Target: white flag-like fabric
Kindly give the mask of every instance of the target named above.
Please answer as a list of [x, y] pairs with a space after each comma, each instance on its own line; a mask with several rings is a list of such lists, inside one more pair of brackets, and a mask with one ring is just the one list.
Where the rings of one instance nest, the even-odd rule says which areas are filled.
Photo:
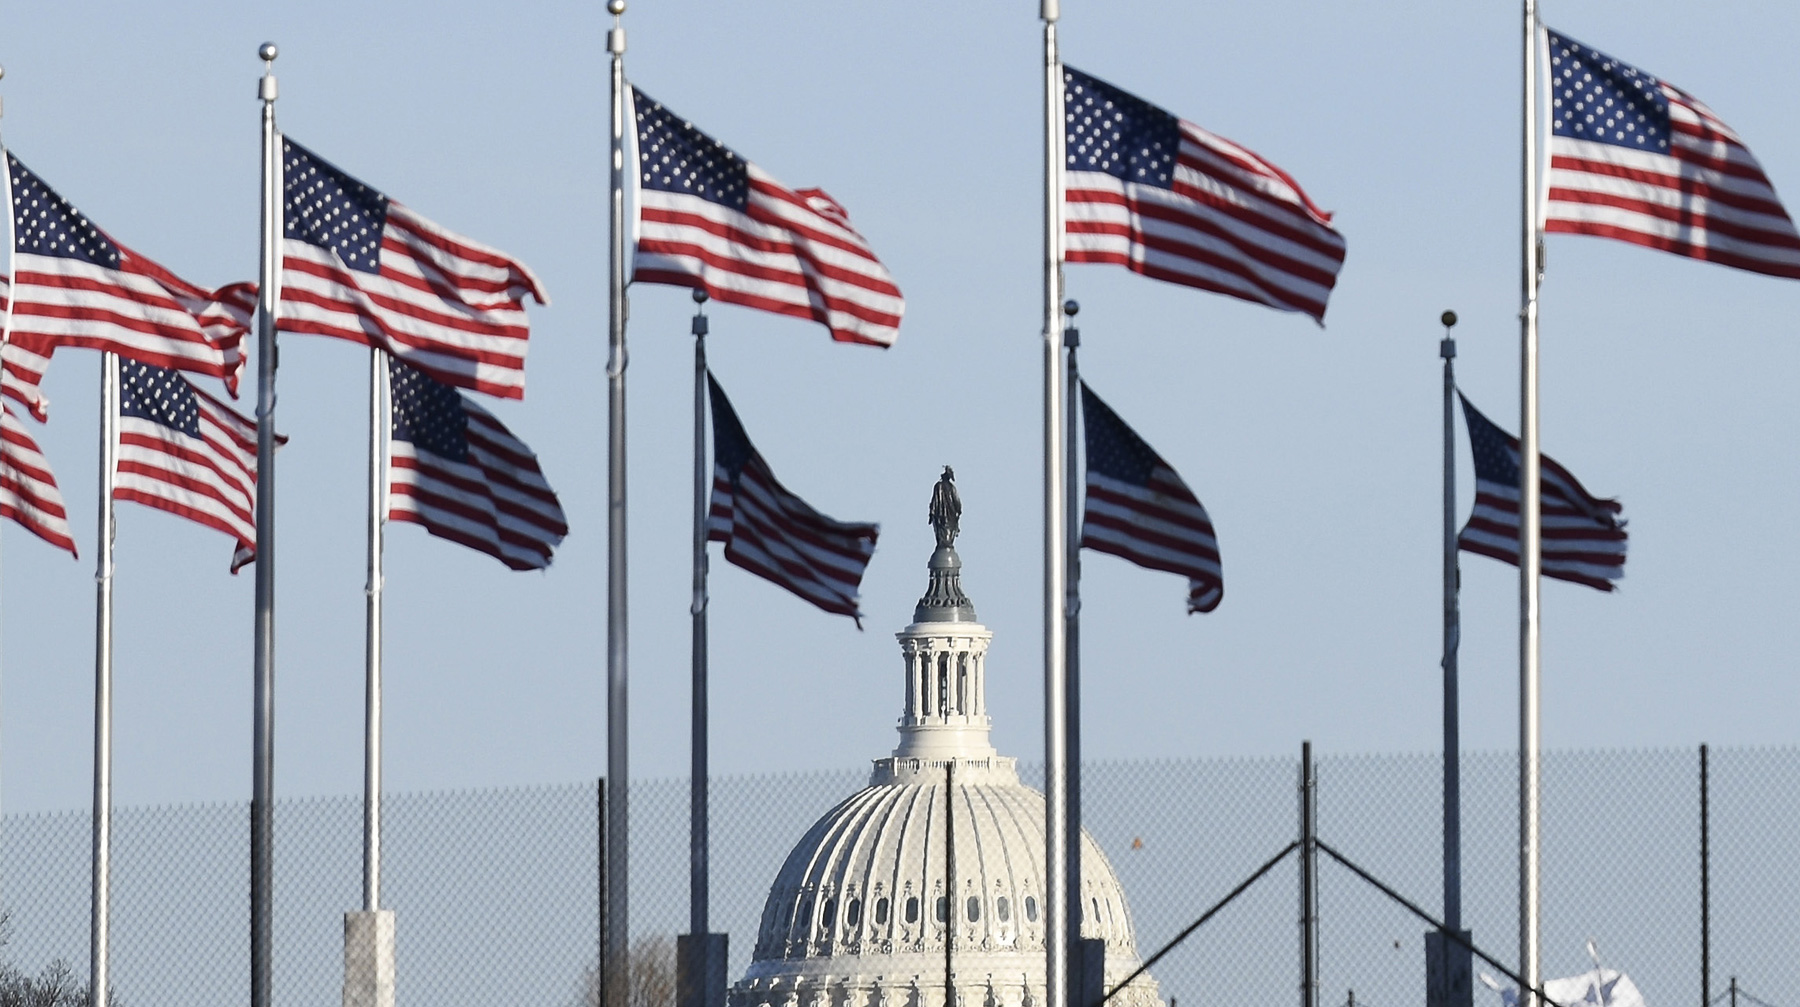
[[[1598, 968], [1576, 976], [1548, 980], [1543, 983], [1544, 996], [1561, 1007], [1647, 1007], [1643, 995], [1628, 976], [1614, 969]], [[1483, 973], [1482, 981], [1498, 992], [1504, 1007], [1519, 1007], [1521, 999], [1517, 987], [1502, 987], [1489, 976]]]

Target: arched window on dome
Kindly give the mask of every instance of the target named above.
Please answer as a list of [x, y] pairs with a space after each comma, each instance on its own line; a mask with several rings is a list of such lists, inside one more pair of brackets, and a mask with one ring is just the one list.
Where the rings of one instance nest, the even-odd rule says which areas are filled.
[[801, 898], [798, 903], [795, 917], [794, 930], [803, 935], [811, 929], [812, 921], [813, 900], [810, 895]]
[[947, 717], [952, 711], [950, 705], [951, 700], [949, 670], [949, 653], [938, 654], [936, 691], [938, 696], [939, 713]]
[[947, 922], [948, 918], [948, 905], [949, 899], [945, 896], [939, 896], [936, 900], [936, 920], [941, 923]]
[[829, 937], [836, 921], [836, 915], [837, 903], [835, 898], [827, 898], [822, 905], [820, 921], [820, 928], [823, 937]]
[[1005, 896], [999, 896], [996, 902], [996, 912], [997, 918], [1002, 924], [1010, 921], [1010, 904], [1009, 899]]
[[1034, 896], [1027, 895], [1024, 900], [1025, 914], [1028, 922], [1034, 923], [1038, 921], [1039, 915], [1037, 902]]
[[884, 926], [888, 923], [889, 915], [889, 899], [885, 897], [880, 897], [876, 902], [874, 910], [874, 923], [878, 926]]
[[861, 900], [853, 897], [847, 904], [845, 918], [847, 927], [853, 930], [859, 928], [862, 921], [862, 914], [863, 904]]
[[981, 902], [979, 896], [971, 896], [967, 899], [966, 908], [966, 915], [969, 922], [977, 922], [980, 918]]
[[919, 916], [919, 900], [917, 896], [910, 896], [906, 901], [904, 917], [906, 923], [912, 924], [918, 922]]

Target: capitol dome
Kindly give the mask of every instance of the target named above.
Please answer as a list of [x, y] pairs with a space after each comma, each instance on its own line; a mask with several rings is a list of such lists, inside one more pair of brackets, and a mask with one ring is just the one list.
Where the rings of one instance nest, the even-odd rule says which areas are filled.
[[[788, 855], [768, 894], [748, 971], [730, 990], [728, 1007], [1041, 1007], [1045, 1002], [1045, 798], [1019, 781], [1015, 761], [992, 748], [985, 689], [990, 631], [980, 624], [960, 582], [961, 561], [952, 545], [959, 506], [947, 471], [950, 513], [947, 534], [936, 494], [932, 504], [939, 545], [930, 558], [930, 583], [911, 624], [897, 634], [905, 671], [899, 745], [891, 756], [875, 760], [869, 786], [846, 799], [814, 824]], [[1081, 935], [1105, 940], [1105, 985], [1108, 990], [1138, 968], [1139, 960], [1125, 894], [1100, 847], [1084, 832], [1081, 845]], [[1163, 1007], [1154, 981], [1146, 973], [1109, 1002], [1109, 1007]], [[945, 996], [947, 967], [956, 1000]]]

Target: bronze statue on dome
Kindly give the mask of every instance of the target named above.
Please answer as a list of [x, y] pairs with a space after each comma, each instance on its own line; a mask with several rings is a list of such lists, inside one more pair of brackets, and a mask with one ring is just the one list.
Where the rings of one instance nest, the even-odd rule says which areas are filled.
[[953, 468], [946, 465], [940, 478], [934, 487], [929, 507], [929, 522], [934, 528], [937, 546], [941, 548], [950, 547], [959, 533], [962, 508], [959, 495], [955, 485]]

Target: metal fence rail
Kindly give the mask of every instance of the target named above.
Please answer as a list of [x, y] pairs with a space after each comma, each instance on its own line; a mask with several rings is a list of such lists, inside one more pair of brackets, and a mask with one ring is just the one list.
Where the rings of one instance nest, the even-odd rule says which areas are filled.
[[[1800, 907], [1800, 749], [1712, 749], [1710, 761], [1712, 990], [1701, 997], [1699, 755], [1691, 749], [1549, 753], [1544, 762], [1544, 943], [1547, 975], [1571, 975], [1590, 967], [1582, 944], [1593, 937], [1607, 966], [1629, 971], [1653, 1007], [1728, 1000], [1730, 979], [1776, 1007], [1800, 1007], [1792, 925]], [[398, 1000], [403, 1004], [538, 1004], [561, 1007], [591, 1002], [599, 920], [597, 789], [593, 782], [565, 786], [393, 795], [386, 801], [384, 899], [398, 914]], [[1297, 836], [1297, 759], [1268, 758], [1089, 763], [1083, 770], [1086, 824], [1118, 870], [1143, 954], [1156, 950]], [[115, 813], [113, 983], [124, 1007], [210, 1005], [247, 999], [247, 806], [215, 805], [126, 809]], [[275, 1001], [282, 1005], [333, 1003], [340, 997], [342, 914], [359, 902], [359, 798], [284, 801], [277, 806]], [[1318, 836], [1427, 911], [1441, 910], [1439, 760], [1435, 755], [1319, 757]], [[766, 890], [789, 850], [814, 820], [867, 782], [864, 769], [712, 780], [712, 919], [731, 936], [731, 974], [745, 969]], [[1300, 983], [1296, 861], [1290, 858], [1194, 932], [1152, 969], [1165, 998], [1179, 1002], [1298, 1004]], [[7, 816], [0, 826], [0, 904], [9, 920], [0, 962], [34, 976], [59, 957], [81, 966], [87, 953], [88, 816], [70, 813]], [[1410, 1007], [1425, 1003], [1423, 924], [1329, 857], [1318, 867], [1321, 1004]], [[673, 939], [687, 921], [687, 780], [645, 780], [632, 785], [632, 931], [642, 943], [645, 967], [633, 1007], [662, 1007], [672, 996]], [[1507, 752], [1463, 756], [1464, 916], [1478, 944], [1509, 962], [1516, 949], [1516, 758]], [[1499, 997], [1477, 988], [1476, 1007], [1499, 1007]]]

